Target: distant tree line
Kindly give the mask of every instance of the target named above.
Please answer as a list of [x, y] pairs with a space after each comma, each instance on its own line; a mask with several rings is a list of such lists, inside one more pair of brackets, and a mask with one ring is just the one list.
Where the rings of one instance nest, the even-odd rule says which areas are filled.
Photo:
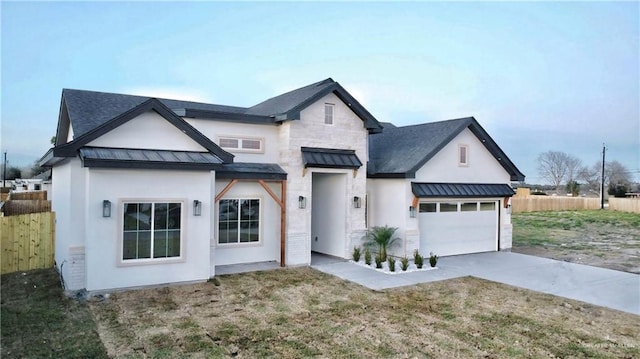
[[[556, 151], [548, 151], [538, 155], [538, 171], [540, 176], [555, 189], [556, 193], [559, 193], [563, 184], [566, 192], [574, 195], [578, 195], [581, 189], [595, 192], [599, 192], [602, 174], [602, 161], [598, 161], [590, 166], [584, 165], [580, 159], [564, 152]], [[624, 197], [626, 193], [639, 188], [632, 188], [631, 172], [623, 165], [619, 161], [605, 161], [604, 180], [605, 186], [608, 194], [618, 197]]]
[[[6, 171], [6, 180], [9, 181], [9, 180], [31, 178], [47, 170], [43, 168], [38, 165], [36, 160], [32, 166], [20, 167], [8, 165]], [[4, 174], [4, 163], [0, 163], [0, 179], [5, 181]]]

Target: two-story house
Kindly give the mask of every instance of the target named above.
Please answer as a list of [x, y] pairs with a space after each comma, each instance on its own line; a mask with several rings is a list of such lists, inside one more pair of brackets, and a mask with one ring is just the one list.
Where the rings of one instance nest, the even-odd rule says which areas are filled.
[[80, 90], [63, 89], [55, 146], [42, 158], [41, 165], [52, 168], [52, 202], [56, 217], [56, 265], [68, 290], [84, 289], [94, 291], [182, 282], [202, 281], [214, 276], [216, 265], [276, 261], [283, 265], [310, 265], [312, 251], [347, 258], [354, 246], [359, 246], [369, 226], [388, 225], [398, 227], [403, 244], [395, 254], [409, 254], [415, 249], [444, 255], [509, 249], [511, 242], [508, 202], [511, 195], [510, 181], [525, 178], [476, 121], [470, 118], [403, 127], [380, 123], [337, 82], [328, 79], [282, 94], [251, 107], [237, 107]]

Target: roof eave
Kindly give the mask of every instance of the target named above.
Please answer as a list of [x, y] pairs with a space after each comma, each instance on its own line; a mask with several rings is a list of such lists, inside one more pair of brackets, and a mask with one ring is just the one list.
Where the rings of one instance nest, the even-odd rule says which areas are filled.
[[82, 167], [95, 168], [128, 169], [151, 169], [186, 170], [197, 170], [208, 171], [220, 169], [223, 164], [199, 163], [169, 162], [161, 161], [148, 161], [126, 160], [94, 159], [82, 158]]
[[217, 120], [226, 120], [240, 123], [259, 124], [269, 124], [274, 125], [276, 124], [274, 116], [256, 115], [249, 114], [207, 110], [191, 109], [186, 108], [182, 110], [184, 113], [183, 117], [196, 118], [203, 118]]

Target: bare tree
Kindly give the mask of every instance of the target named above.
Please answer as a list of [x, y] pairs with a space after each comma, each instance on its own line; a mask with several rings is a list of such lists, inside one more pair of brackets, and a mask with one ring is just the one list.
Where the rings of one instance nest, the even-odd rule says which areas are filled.
[[556, 190], [558, 192], [563, 181], [567, 175], [568, 170], [567, 163], [568, 160], [571, 156], [563, 152], [557, 151], [548, 151], [540, 154], [538, 157], [538, 171], [542, 178], [548, 181]]
[[[631, 182], [631, 178], [630, 173], [624, 165], [617, 161], [605, 162], [605, 171], [604, 176], [605, 188], [612, 184], [629, 185]], [[577, 173], [577, 179], [583, 182], [588, 190], [599, 191], [602, 178], [602, 161], [598, 161], [590, 167], [583, 165]]]
[[576, 181], [580, 170], [582, 166], [582, 161], [578, 158], [567, 154], [565, 160], [565, 165], [567, 169], [566, 176], [566, 183]]
[[610, 162], [606, 162], [605, 166], [605, 170], [606, 182], [608, 185], [615, 184], [629, 185], [631, 181], [630, 171], [621, 163], [615, 160]]
[[584, 188], [589, 191], [599, 192], [600, 188], [601, 174], [601, 165], [599, 161], [590, 167], [588, 166], [582, 166], [578, 172], [577, 179], [580, 182], [584, 183]]

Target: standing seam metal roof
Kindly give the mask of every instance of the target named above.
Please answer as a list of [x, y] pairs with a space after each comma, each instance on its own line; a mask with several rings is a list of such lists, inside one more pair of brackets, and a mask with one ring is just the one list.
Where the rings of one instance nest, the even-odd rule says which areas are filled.
[[301, 149], [303, 160], [305, 167], [336, 168], [345, 168], [356, 169], [362, 166], [362, 163], [354, 152], [356, 150], [318, 148], [302, 147]]
[[428, 183], [412, 182], [412, 191], [415, 196], [420, 198], [451, 197], [455, 198], [498, 197], [509, 197], [515, 194], [514, 190], [507, 184], [493, 184], [471, 183]]
[[198, 152], [163, 150], [141, 149], [112, 148], [98, 147], [82, 147], [79, 151], [81, 160], [86, 167], [101, 167], [107, 164], [110, 167], [135, 168], [142, 164], [147, 168], [152, 164], [156, 164], [162, 169], [162, 166], [173, 165], [195, 166], [212, 169], [220, 166], [223, 162], [220, 158], [209, 152]]

